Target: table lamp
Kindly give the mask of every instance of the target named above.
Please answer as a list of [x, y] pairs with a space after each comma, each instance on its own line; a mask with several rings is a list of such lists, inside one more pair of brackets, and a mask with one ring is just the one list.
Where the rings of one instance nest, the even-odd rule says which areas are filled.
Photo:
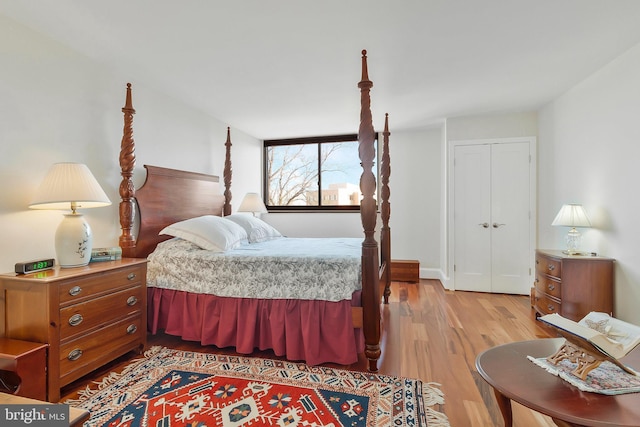
[[32, 202], [28, 207], [36, 209], [71, 209], [71, 213], [64, 214], [64, 218], [56, 230], [55, 239], [55, 247], [58, 264], [64, 268], [88, 265], [91, 257], [93, 238], [91, 229], [81, 213], [75, 210], [80, 209], [107, 206], [111, 204], [109, 199], [86, 165], [77, 163], [56, 163], [50, 169], [38, 189]]
[[264, 213], [268, 212], [259, 194], [255, 193], [247, 193], [244, 197], [238, 209], [238, 212], [252, 212], [254, 216], [258, 217], [257, 213]]
[[566, 237], [567, 250], [562, 252], [569, 255], [579, 255], [583, 254], [579, 250], [581, 238], [581, 234], [577, 229], [577, 227], [591, 227], [591, 224], [582, 205], [578, 204], [564, 204], [551, 224], [554, 226], [562, 226], [571, 227]]

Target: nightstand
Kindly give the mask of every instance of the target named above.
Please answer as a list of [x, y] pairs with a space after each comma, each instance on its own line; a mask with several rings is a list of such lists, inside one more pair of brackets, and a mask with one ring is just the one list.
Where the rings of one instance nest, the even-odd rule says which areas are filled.
[[614, 259], [598, 256], [581, 256], [567, 255], [560, 251], [542, 250], [537, 250], [535, 259], [536, 267], [533, 298], [533, 302], [536, 315], [541, 315], [557, 313], [574, 321], [578, 321], [592, 311], [604, 312], [613, 315]]
[[142, 351], [146, 345], [146, 259], [124, 258], [116, 261], [96, 262], [83, 267], [53, 269], [25, 275], [9, 274], [0, 275], [0, 319], [6, 320], [0, 326], [0, 335], [9, 338], [49, 344], [47, 364], [47, 401], [56, 402], [60, 399], [60, 388], [85, 375], [99, 367], [132, 350]]

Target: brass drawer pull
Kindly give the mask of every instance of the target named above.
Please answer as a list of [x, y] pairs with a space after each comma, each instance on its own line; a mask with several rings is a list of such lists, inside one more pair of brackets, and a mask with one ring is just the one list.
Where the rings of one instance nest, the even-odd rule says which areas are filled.
[[550, 304], [547, 307], [549, 312], [554, 312], [555, 310], [555, 306], [554, 306]]
[[132, 324], [127, 327], [127, 334], [131, 335], [137, 332], [137, 326]]
[[77, 360], [82, 356], [83, 352], [81, 349], [73, 349], [68, 355], [68, 360], [73, 361]]
[[136, 278], [136, 274], [132, 272], [128, 274], [127, 279], [130, 280], [130, 281], [135, 279]]
[[551, 283], [549, 283], [547, 287], [548, 287], [548, 290], [553, 291], [555, 289], [555, 285]]
[[130, 296], [127, 300], [127, 304], [128, 306], [132, 306], [136, 304], [138, 301], [136, 297], [134, 296]]
[[69, 294], [72, 296], [76, 296], [81, 293], [82, 289], [80, 286], [74, 286], [69, 290]]
[[83, 320], [83, 316], [80, 314], [75, 314], [69, 318], [68, 323], [72, 326], [77, 326], [81, 324]]
[[549, 271], [553, 271], [555, 270], [555, 266], [551, 264], [548, 265], [548, 269]]

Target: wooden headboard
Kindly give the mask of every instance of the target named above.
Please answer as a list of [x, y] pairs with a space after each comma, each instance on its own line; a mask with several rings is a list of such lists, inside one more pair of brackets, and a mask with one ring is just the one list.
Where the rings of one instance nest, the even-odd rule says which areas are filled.
[[150, 254], [161, 241], [168, 240], [170, 236], [157, 234], [165, 227], [175, 222], [204, 215], [210, 215], [223, 216], [224, 200], [217, 176], [153, 166], [144, 165], [147, 172], [145, 183], [136, 191], [136, 202], [139, 214], [139, 228], [135, 247], [123, 249], [124, 256], [145, 257]]

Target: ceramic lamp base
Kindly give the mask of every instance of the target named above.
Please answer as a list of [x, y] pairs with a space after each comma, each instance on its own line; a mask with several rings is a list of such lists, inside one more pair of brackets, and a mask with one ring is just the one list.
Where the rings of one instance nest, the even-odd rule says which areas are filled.
[[90, 226], [84, 219], [82, 214], [77, 213], [73, 214], [65, 214], [63, 220], [57, 228], [55, 236], [55, 246], [57, 257], [58, 265], [63, 268], [83, 266], [87, 265], [91, 259], [92, 241], [92, 232]]

